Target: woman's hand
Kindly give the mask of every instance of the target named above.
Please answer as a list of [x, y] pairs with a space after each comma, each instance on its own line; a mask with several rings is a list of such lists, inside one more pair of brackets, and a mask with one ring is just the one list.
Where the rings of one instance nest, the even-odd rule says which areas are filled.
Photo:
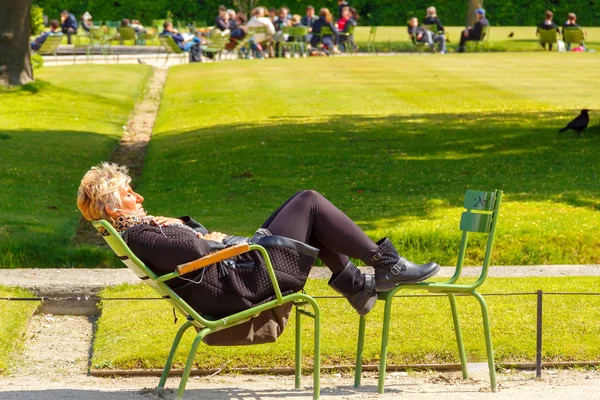
[[203, 236], [201, 233], [198, 233], [198, 237], [207, 240], [211, 240], [217, 242], [222, 243], [225, 238], [228, 235], [218, 232], [212, 232]]
[[159, 216], [155, 218], [156, 222], [161, 226], [168, 226], [174, 224], [184, 224], [184, 222], [180, 219], [167, 217]]

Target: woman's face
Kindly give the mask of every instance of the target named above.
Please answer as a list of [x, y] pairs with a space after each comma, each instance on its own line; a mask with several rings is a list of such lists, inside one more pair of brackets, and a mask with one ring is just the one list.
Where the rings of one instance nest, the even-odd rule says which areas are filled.
[[121, 187], [120, 190], [121, 205], [119, 214], [127, 214], [125, 215], [134, 214], [140, 216], [145, 216], [146, 212], [142, 205], [144, 198], [140, 195], [134, 192], [128, 184]]

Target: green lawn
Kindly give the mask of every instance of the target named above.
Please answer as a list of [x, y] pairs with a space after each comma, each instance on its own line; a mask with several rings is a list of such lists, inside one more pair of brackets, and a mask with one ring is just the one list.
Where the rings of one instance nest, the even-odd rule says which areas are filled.
[[[540, 51], [542, 50], [539, 44], [539, 39], [536, 35], [536, 27], [531, 27], [491, 26], [490, 30], [489, 41], [486, 48], [491, 51]], [[378, 51], [386, 52], [393, 51], [414, 51], [415, 47], [409, 39], [406, 26], [398, 26], [394, 27], [386, 26], [377, 27], [377, 32], [375, 40], [375, 44]], [[600, 50], [600, 27], [594, 27], [588, 28], [584, 26], [584, 31], [587, 33], [586, 42], [588, 49]], [[460, 35], [464, 27], [446, 27], [448, 36], [450, 40], [448, 44], [449, 51], [453, 51], [458, 45], [460, 39]], [[355, 35], [355, 39], [362, 51], [366, 51], [366, 44], [368, 39], [370, 27], [357, 27]], [[508, 37], [512, 31], [513, 37]]]
[[135, 101], [141, 94], [152, 69], [147, 66], [75, 66], [46, 68], [38, 72], [36, 82], [17, 89], [0, 88], [0, 205], [0, 268], [29, 267], [66, 267], [116, 264], [106, 251], [88, 247], [76, 248], [71, 243], [80, 215], [76, 205], [77, 188], [80, 180], [89, 167], [109, 158], [119, 139]]
[[[8, 301], [0, 300], [0, 373], [10, 367], [12, 359], [17, 352], [20, 351], [23, 341], [27, 322], [38, 306], [40, 302], [18, 301]], [[0, 286], [0, 297], [32, 297], [31, 293], [23, 289], [13, 288], [8, 288]]]
[[[92, 368], [162, 368], [175, 333], [181, 322], [174, 324], [172, 310], [164, 301], [107, 301], [102, 303], [102, 315], [99, 319], [92, 362]], [[458, 362], [457, 352], [448, 300], [443, 298], [409, 298], [395, 299], [388, 363], [429, 363]], [[592, 296], [544, 296], [544, 336], [543, 361], [597, 360], [600, 350], [600, 299]], [[489, 306], [496, 362], [533, 362], [535, 358], [536, 295], [506, 297], [486, 297]], [[235, 347], [201, 347], [196, 360], [196, 365], [204, 368], [293, 366], [294, 344], [294, 318], [293, 315], [283, 336], [275, 344]], [[358, 316], [343, 299], [320, 299], [323, 314], [322, 353], [324, 365], [354, 364]], [[539, 289], [546, 291], [592, 292], [598, 289], [597, 278], [497, 278], [488, 280], [483, 288], [482, 293], [534, 292]], [[473, 362], [485, 360], [485, 348], [479, 306], [473, 298], [458, 298], [468, 361]], [[376, 363], [378, 359], [383, 309], [383, 303], [379, 302], [367, 318], [367, 333], [364, 353], [365, 363]], [[136, 285], [106, 289], [101, 295], [106, 298], [115, 297], [156, 297], [148, 286]], [[307, 292], [314, 295], [333, 295], [324, 280], [308, 280]], [[306, 322], [303, 349], [307, 364], [311, 364], [312, 344], [312, 324]], [[176, 366], [181, 367], [190, 348], [193, 334], [186, 332], [176, 360]]]
[[[584, 108], [600, 109], [598, 70], [600, 58], [593, 54], [492, 54], [450, 55], [434, 60], [429, 57], [369, 57], [233, 62], [171, 68], [139, 190], [146, 197], [146, 209], [155, 215], [192, 215], [212, 229], [228, 233], [251, 234], [283, 200], [300, 189], [318, 189], [360, 224], [373, 239], [389, 235], [405, 256], [421, 261], [432, 259], [444, 265], [455, 264], [459, 239], [458, 222], [465, 189], [503, 189], [506, 193], [493, 262], [497, 265], [600, 263], [599, 165], [597, 156], [600, 139], [597, 114], [592, 113], [592, 125], [583, 139], [569, 133], [558, 135], [557, 130]], [[481, 251], [476, 248], [468, 253], [468, 265], [480, 262]], [[564, 74], [575, 69], [577, 74]]]

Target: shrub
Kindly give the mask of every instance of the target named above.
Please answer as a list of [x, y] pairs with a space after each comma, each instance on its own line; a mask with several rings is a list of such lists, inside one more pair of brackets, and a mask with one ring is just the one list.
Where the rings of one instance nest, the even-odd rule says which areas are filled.
[[38, 36], [44, 29], [43, 8], [37, 5], [31, 5], [31, 36]]
[[31, 61], [32, 67], [34, 70], [38, 70], [42, 68], [44, 64], [44, 62], [43, 58], [40, 54], [36, 53], [32, 53], [34, 54], [31, 54]]

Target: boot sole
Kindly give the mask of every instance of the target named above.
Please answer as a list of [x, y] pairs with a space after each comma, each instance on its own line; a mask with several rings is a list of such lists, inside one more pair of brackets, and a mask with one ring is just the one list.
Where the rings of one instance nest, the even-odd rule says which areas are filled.
[[369, 299], [365, 305], [359, 310], [357, 310], [357, 311], [360, 316], [364, 316], [368, 314], [373, 308], [376, 302], [378, 297], [377, 296], [373, 296], [373, 297]]
[[392, 289], [400, 285], [407, 284], [418, 283], [428, 279], [438, 273], [440, 269], [439, 264], [436, 269], [427, 275], [415, 280], [410, 280], [398, 282], [387, 282], [380, 284], [376, 281], [376, 292], [384, 292]]

